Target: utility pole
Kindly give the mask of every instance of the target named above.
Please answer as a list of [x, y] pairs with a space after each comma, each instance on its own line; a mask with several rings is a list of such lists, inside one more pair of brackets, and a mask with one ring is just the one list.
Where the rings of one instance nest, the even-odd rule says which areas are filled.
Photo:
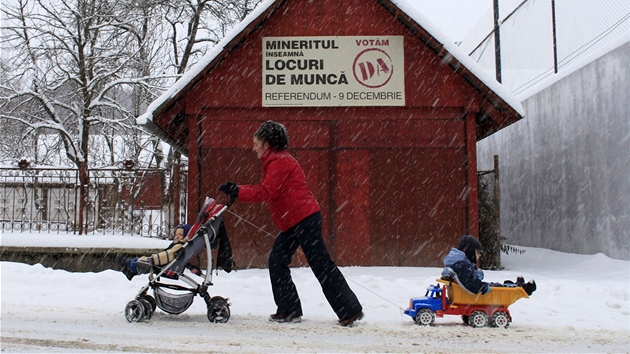
[[495, 56], [496, 78], [499, 83], [503, 82], [502, 81], [501, 72], [501, 59], [500, 40], [500, 36], [499, 13], [499, 0], [493, 0], [494, 16], [494, 28], [495, 50]]
[[558, 73], [558, 60], [557, 45], [557, 41], [556, 20], [556, 11], [555, 0], [551, 0], [552, 10], [552, 17], [553, 41], [554, 63], [554, 67], [555, 73]]

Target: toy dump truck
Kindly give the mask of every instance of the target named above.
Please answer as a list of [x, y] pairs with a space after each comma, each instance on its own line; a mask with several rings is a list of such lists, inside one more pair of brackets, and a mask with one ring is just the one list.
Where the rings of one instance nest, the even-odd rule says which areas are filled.
[[486, 326], [507, 328], [512, 320], [508, 307], [519, 299], [529, 297], [522, 287], [491, 287], [491, 291], [486, 294], [471, 294], [453, 280], [436, 279], [441, 285], [430, 285], [424, 297], [411, 298], [408, 309], [403, 312], [410, 316], [417, 324], [426, 326], [434, 323], [436, 317], [442, 317], [446, 315], [460, 315], [464, 323], [474, 327], [482, 327]]

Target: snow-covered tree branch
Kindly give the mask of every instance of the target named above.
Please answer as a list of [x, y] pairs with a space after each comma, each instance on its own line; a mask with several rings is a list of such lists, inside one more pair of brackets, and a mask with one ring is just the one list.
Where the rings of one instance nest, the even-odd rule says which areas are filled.
[[[0, 41], [3, 47], [0, 87], [0, 121], [5, 128], [0, 134], [0, 138], [12, 134], [11, 139], [0, 139], [0, 156], [3, 160], [27, 157], [36, 163], [59, 164], [64, 162], [51, 156], [63, 154], [67, 163], [79, 168], [81, 201], [89, 184], [88, 167], [110, 165], [123, 160], [138, 161], [142, 167], [164, 166], [164, 153], [157, 138], [147, 136], [136, 127], [134, 118], [142, 114], [147, 105], [209, 49], [209, 44], [217, 43], [227, 31], [255, 7], [261, 0], [8, 0], [1, 4], [3, 22]], [[59, 150], [46, 155], [36, 153], [39, 135], [46, 135], [47, 149], [56, 146]], [[179, 156], [169, 155], [169, 164], [179, 160]], [[140, 155], [152, 156], [141, 162]], [[115, 139], [123, 140], [124, 144], [114, 144]], [[107, 149], [95, 145], [99, 140]], [[140, 154], [148, 148], [150, 153]], [[123, 145], [124, 151], [116, 147]]]

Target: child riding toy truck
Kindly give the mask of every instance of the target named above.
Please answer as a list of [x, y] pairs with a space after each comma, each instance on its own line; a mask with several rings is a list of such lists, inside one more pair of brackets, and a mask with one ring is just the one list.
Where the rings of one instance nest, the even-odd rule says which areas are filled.
[[437, 279], [443, 285], [432, 285], [428, 287], [425, 296], [411, 299], [408, 308], [404, 313], [410, 316], [417, 324], [426, 326], [434, 323], [436, 317], [442, 317], [446, 315], [461, 315], [464, 322], [473, 327], [483, 327], [489, 324], [492, 327], [502, 327], [507, 328], [512, 320], [508, 306], [520, 299], [530, 297], [522, 287], [493, 287], [488, 294], [470, 294], [457, 283], [451, 280]]

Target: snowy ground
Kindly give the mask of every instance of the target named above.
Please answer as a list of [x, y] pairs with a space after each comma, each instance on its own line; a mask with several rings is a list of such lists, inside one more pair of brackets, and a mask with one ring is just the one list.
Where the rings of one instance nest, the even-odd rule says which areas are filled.
[[[442, 269], [436, 268], [387, 267], [346, 267], [341, 269], [364, 306], [366, 318], [353, 328], [343, 328], [337, 325], [334, 314], [326, 302], [309, 268], [294, 269], [293, 274], [304, 306], [304, 322], [297, 324], [268, 323], [267, 318], [275, 309], [266, 270], [244, 270], [215, 276], [211, 294], [230, 297], [232, 316], [226, 324], [214, 324], [207, 321], [205, 303], [198, 297], [190, 309], [180, 315], [168, 315], [158, 309], [150, 322], [128, 323], [122, 313], [126, 305], [146, 282], [146, 277], [136, 277], [130, 282], [119, 272], [109, 270], [97, 273], [76, 273], [10, 262], [1, 262], [1, 344], [3, 352], [138, 352], [482, 352], [609, 352], [630, 352], [630, 262], [611, 259], [603, 255], [575, 255], [534, 248], [526, 248], [526, 254], [503, 256], [504, 271], [486, 271], [486, 280], [500, 281], [522, 275], [537, 282], [538, 289], [531, 298], [519, 300], [509, 308], [514, 320], [508, 329], [490, 328], [476, 329], [463, 325], [457, 316], [438, 318], [434, 326], [422, 328], [401, 312], [412, 296], [423, 295], [426, 287], [434, 282]], [[77, 239], [66, 236], [5, 234], [0, 239], [1, 245], [51, 245], [63, 243], [77, 247]], [[121, 247], [151, 247], [165, 245], [167, 241], [93, 236], [80, 241], [93, 246], [116, 244]]]

